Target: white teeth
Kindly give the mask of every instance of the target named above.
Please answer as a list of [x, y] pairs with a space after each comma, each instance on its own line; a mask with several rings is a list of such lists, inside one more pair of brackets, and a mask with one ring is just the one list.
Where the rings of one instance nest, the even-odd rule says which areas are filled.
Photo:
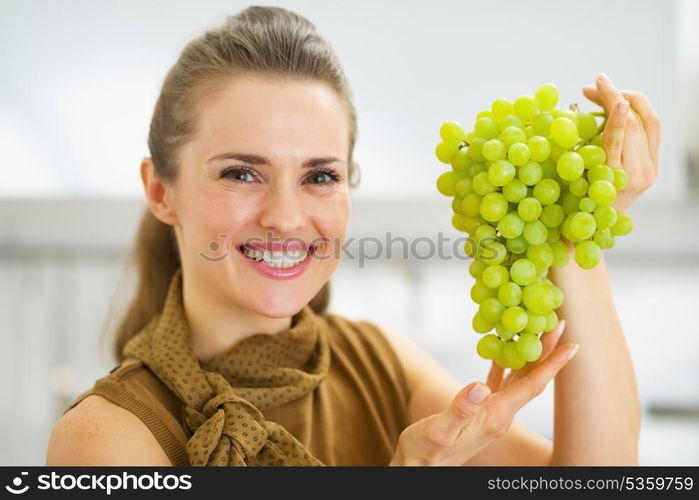
[[308, 252], [302, 250], [291, 252], [276, 252], [258, 249], [250, 249], [246, 247], [244, 250], [245, 255], [257, 261], [263, 260], [266, 265], [277, 268], [286, 268], [296, 266], [307, 257]]

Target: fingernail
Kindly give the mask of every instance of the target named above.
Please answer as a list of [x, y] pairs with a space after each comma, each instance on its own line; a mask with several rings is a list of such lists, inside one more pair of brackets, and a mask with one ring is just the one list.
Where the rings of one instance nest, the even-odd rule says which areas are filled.
[[628, 111], [629, 109], [629, 105], [628, 101], [625, 100], [621, 102], [619, 106], [619, 112], [621, 115], [625, 115]]
[[487, 386], [482, 384], [478, 384], [469, 391], [468, 396], [471, 401], [475, 403], [479, 403], [483, 401], [488, 396], [490, 392], [490, 388]]
[[573, 348], [570, 351], [568, 357], [569, 360], [573, 358], [575, 356], [579, 349], [579, 344], [575, 344]]
[[599, 76], [599, 78], [602, 82], [609, 83], [610, 81], [609, 77], [604, 73], [601, 73]]
[[565, 328], [565, 321], [564, 319], [560, 321], [559, 326], [558, 334], [556, 335], [560, 336], [563, 332]]

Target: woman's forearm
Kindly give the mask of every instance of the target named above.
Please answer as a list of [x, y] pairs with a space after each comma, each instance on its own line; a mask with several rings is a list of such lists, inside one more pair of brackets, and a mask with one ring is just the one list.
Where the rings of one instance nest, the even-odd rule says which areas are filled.
[[638, 392], [633, 367], [621, 324], [615, 306], [603, 257], [595, 268], [588, 270], [580, 268], [575, 262], [570, 243], [570, 261], [563, 267], [551, 268], [550, 279], [564, 292], [565, 300], [558, 312], [559, 318], [566, 320], [566, 326], [560, 343], [572, 342], [580, 344], [579, 353], [554, 379], [554, 447], [551, 465], [569, 465], [638, 464], [638, 444], [641, 416]]

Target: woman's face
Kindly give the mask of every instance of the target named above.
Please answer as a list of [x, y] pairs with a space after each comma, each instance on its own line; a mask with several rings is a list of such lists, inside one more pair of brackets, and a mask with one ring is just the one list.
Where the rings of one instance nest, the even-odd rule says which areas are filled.
[[[211, 293], [227, 305], [233, 304], [269, 317], [291, 316], [309, 302], [330, 277], [338, 265], [350, 213], [350, 194], [348, 180], [349, 130], [348, 115], [340, 99], [332, 89], [320, 83], [287, 81], [277, 83], [253, 75], [232, 80], [199, 102], [197, 137], [182, 148], [180, 170], [172, 195], [177, 221], [175, 227], [185, 276], [199, 293]], [[294, 266], [280, 268], [282, 253], [257, 253], [258, 262], [247, 257], [240, 248], [246, 242], [259, 248], [273, 242], [283, 253], [284, 263]], [[306, 256], [300, 264], [293, 264]]]

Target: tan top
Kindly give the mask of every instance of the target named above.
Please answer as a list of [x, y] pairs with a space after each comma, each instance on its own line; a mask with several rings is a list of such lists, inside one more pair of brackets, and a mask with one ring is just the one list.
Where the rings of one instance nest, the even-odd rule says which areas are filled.
[[[376, 325], [367, 321], [353, 321], [334, 314], [325, 313], [321, 324], [326, 325], [330, 348], [330, 365], [326, 378], [316, 387], [299, 398], [272, 409], [262, 411], [265, 418], [280, 424], [326, 465], [357, 466], [388, 465], [393, 455], [399, 435], [408, 424], [408, 410], [409, 392], [405, 373], [395, 352]], [[75, 399], [63, 412], [68, 411], [89, 395], [98, 394], [137, 415], [149, 428], [175, 466], [190, 465], [186, 445], [189, 438], [183, 418], [183, 402], [141, 360], [132, 358], [127, 358]]]

